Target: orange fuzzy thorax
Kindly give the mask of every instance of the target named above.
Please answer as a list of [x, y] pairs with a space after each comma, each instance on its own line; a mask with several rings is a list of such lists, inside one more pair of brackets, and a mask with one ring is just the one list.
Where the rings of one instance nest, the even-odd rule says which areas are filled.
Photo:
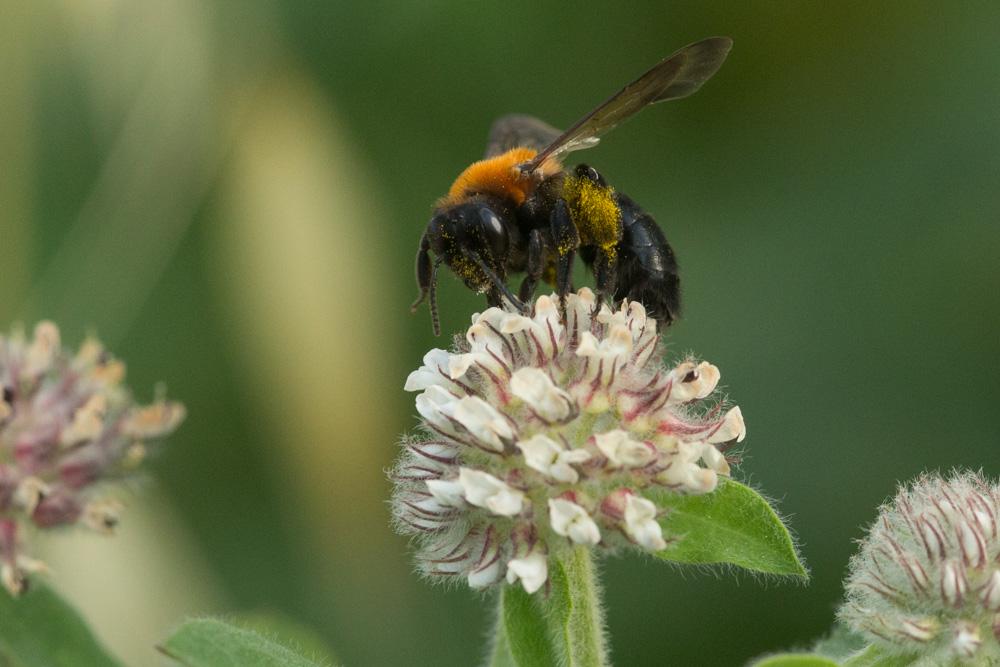
[[523, 174], [515, 167], [534, 158], [538, 151], [527, 148], [514, 148], [502, 154], [473, 163], [460, 174], [451, 186], [447, 195], [437, 202], [439, 208], [457, 204], [476, 194], [489, 194], [508, 199], [517, 205], [522, 204], [538, 182], [536, 176], [546, 176], [558, 170], [558, 166], [553, 160], [546, 160], [532, 176]]

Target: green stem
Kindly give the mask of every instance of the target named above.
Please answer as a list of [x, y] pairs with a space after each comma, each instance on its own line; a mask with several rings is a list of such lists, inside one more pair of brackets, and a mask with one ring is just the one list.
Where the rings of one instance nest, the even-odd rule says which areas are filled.
[[604, 622], [600, 588], [596, 575], [590, 547], [578, 546], [561, 559], [552, 559], [549, 575], [551, 584], [550, 592], [543, 605], [550, 636], [558, 653], [563, 655], [567, 667], [606, 667], [610, 664], [607, 657]]
[[556, 665], [567, 667], [609, 667], [599, 587], [590, 548], [576, 547], [561, 557], [553, 557], [549, 564], [549, 580], [546, 588], [533, 594], [527, 594], [519, 584], [504, 586], [500, 596], [493, 647], [488, 662], [489, 667], [549, 667]]

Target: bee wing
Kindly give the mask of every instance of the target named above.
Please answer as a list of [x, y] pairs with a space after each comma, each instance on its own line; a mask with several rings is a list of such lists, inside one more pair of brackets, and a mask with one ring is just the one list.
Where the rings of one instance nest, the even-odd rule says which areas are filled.
[[683, 98], [695, 93], [702, 85], [718, 71], [732, 47], [732, 40], [728, 37], [711, 37], [684, 47], [660, 62], [581, 119], [540, 151], [536, 157], [521, 167], [526, 174], [533, 171], [547, 159], [558, 157], [569, 152], [592, 147], [598, 143], [601, 136], [647, 106], [659, 102]]
[[520, 114], [509, 114], [495, 120], [490, 129], [485, 157], [489, 158], [519, 147], [531, 148], [537, 151], [542, 149], [549, 145], [560, 135], [561, 131], [532, 116]]

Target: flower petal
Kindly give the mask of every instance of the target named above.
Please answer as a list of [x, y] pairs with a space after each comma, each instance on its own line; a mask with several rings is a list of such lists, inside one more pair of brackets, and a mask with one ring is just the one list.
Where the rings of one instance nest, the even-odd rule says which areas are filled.
[[484, 400], [474, 396], [465, 396], [458, 401], [454, 410], [454, 418], [468, 430], [470, 434], [497, 452], [501, 452], [505, 449], [502, 439], [508, 440], [513, 438], [513, 432], [510, 425], [501, 413]]
[[410, 373], [404, 386], [404, 391], [420, 391], [436, 384], [442, 384], [446, 381], [442, 373], [448, 370], [451, 354], [444, 350], [435, 348], [429, 351], [423, 358], [423, 365], [418, 369]]
[[463, 489], [466, 501], [473, 505], [487, 509], [495, 514], [505, 516], [513, 516], [521, 512], [524, 502], [524, 494], [520, 491], [514, 489], [499, 479], [487, 473], [480, 471], [462, 467], [459, 472], [459, 482]]
[[550, 523], [554, 531], [558, 534], [569, 538], [576, 543], [594, 545], [598, 544], [601, 538], [599, 528], [589, 515], [586, 510], [575, 503], [562, 498], [555, 498], [548, 501], [549, 507]]
[[562, 421], [571, 415], [574, 410], [574, 403], [569, 394], [558, 388], [544, 371], [533, 367], [526, 367], [520, 369], [513, 374], [510, 381], [511, 392], [517, 397], [526, 402], [542, 418], [551, 421]]
[[545, 555], [536, 551], [524, 557], [510, 560], [507, 564], [507, 581], [512, 584], [519, 579], [525, 591], [530, 594], [540, 589], [547, 579], [547, 559]]
[[624, 516], [627, 534], [639, 545], [651, 551], [659, 551], [665, 549], [667, 545], [662, 536], [661, 526], [656, 521], [657, 509], [654, 503], [631, 493], [626, 499]]

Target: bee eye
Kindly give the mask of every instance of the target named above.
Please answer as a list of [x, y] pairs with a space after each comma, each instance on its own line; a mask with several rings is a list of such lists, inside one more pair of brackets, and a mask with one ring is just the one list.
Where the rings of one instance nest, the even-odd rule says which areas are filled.
[[480, 218], [484, 224], [484, 228], [493, 233], [498, 234], [502, 233], [502, 226], [499, 218], [490, 208], [480, 208]]
[[601, 178], [598, 172], [591, 166], [585, 164], [581, 164], [576, 167], [576, 175], [596, 183], [601, 183]]

